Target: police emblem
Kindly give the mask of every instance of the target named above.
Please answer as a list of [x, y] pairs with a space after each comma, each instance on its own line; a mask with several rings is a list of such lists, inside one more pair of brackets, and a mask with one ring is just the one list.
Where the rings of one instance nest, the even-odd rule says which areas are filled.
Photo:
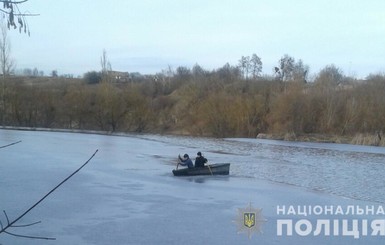
[[245, 222], [243, 222], [246, 227], [250, 228], [254, 226], [255, 224], [255, 217], [256, 213], [243, 213], [243, 221]]
[[262, 213], [262, 209], [258, 208], [253, 208], [249, 202], [249, 206], [245, 208], [238, 208], [238, 214], [237, 219], [233, 221], [237, 224], [238, 228], [238, 233], [247, 233], [247, 234], [250, 240], [251, 237], [253, 232], [263, 233], [261, 229], [262, 228], [262, 224], [266, 222], [267, 220], [263, 217]]

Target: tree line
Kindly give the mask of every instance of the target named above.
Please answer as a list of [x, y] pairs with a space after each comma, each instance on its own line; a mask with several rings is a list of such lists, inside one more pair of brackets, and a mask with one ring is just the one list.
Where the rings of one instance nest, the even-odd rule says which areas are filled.
[[227, 64], [220, 68], [209, 71], [196, 64], [193, 68], [179, 67], [175, 70], [169, 69], [153, 76], [137, 76], [125, 82], [117, 81], [106, 73], [101, 74], [96, 83], [89, 81], [90, 77], [86, 76], [82, 79], [49, 78], [45, 77], [8, 77], [2, 82], [0, 109], [2, 126], [40, 127], [91, 130], [131, 132], [174, 133], [220, 137], [255, 137], [261, 133], [269, 133], [277, 135], [285, 135], [318, 134], [344, 136], [353, 136], [358, 134], [379, 135], [385, 131], [385, 78], [383, 74], [371, 75], [365, 80], [357, 80], [344, 76], [342, 71], [333, 65], [327, 66], [318, 73], [313, 82], [306, 82], [306, 68], [301, 61], [288, 60], [290, 56], [284, 56], [276, 69], [276, 77], [261, 77], [257, 71], [249, 76], [242, 65], [234, 66]]

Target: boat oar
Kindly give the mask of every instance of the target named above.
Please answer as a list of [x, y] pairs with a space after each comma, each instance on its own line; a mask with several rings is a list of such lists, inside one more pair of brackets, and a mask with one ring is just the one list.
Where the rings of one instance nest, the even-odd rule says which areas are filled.
[[207, 166], [211, 174], [212, 176], [213, 174], [211, 168], [208, 162], [207, 165]]
[[178, 168], [180, 161], [180, 155], [179, 153], [177, 163], [176, 170], [178, 170]]

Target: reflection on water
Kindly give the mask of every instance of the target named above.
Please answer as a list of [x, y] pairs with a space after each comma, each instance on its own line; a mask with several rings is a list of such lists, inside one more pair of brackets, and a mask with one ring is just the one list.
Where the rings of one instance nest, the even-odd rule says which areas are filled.
[[287, 142], [252, 139], [215, 139], [180, 137], [164, 136], [145, 136], [148, 138], [170, 144], [181, 145], [189, 149], [193, 148], [205, 152], [207, 157], [214, 162], [231, 162], [231, 176], [255, 178], [303, 187], [307, 189], [325, 192], [349, 198], [385, 203], [385, 149], [380, 147], [356, 146], [348, 145]]

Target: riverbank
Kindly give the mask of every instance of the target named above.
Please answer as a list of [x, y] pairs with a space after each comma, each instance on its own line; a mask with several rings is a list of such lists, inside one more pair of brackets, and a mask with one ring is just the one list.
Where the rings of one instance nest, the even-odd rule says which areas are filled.
[[287, 133], [285, 134], [258, 134], [257, 137], [259, 139], [270, 139], [274, 140], [295, 141], [305, 142], [324, 143], [349, 144], [355, 145], [378, 146], [385, 146], [385, 141], [380, 134], [357, 134], [354, 136], [341, 136], [333, 135], [311, 134], [301, 134]]
[[[293, 133], [279, 134], [271, 134], [259, 133], [256, 138], [259, 139], [282, 140], [285, 141], [302, 142], [325, 143], [348, 144], [357, 145], [376, 146], [385, 147], [385, 140], [380, 133], [376, 134], [363, 134], [361, 133], [354, 136], [341, 136], [333, 135], [311, 134], [297, 134]], [[10, 130], [33, 131], [61, 132], [72, 133], [94, 134], [123, 136], [129, 134], [139, 134], [134, 132], [114, 132], [95, 130], [68, 129], [52, 128], [44, 128], [4, 126], [0, 126], [0, 129]], [[197, 137], [202, 137], [202, 135], [192, 135], [186, 131], [180, 130], [178, 131], [172, 131], [164, 133], [166, 135], [184, 136]], [[159, 132], [145, 132], [148, 133], [159, 134]], [[212, 137], [206, 136], [204, 137], [214, 138]]]
[[[33, 81], [20, 77], [4, 81], [3, 105], [0, 109], [0, 121], [4, 125], [30, 127], [75, 128], [106, 131], [199, 136], [224, 138], [229, 137], [256, 137], [258, 133], [278, 134], [272, 138], [279, 139], [373, 145], [385, 145], [381, 140], [376, 139], [376, 132], [385, 132], [385, 128], [382, 120], [385, 116], [382, 109], [384, 76], [372, 77], [365, 81], [350, 81], [342, 86], [335, 86], [328, 82], [322, 81], [311, 83], [293, 82], [283, 83], [277, 80], [256, 79], [256, 80], [233, 76], [226, 78], [215, 71], [211, 75], [186, 78], [175, 76], [157, 83], [151, 78], [145, 78], [128, 83], [106, 82], [88, 84], [85, 80], [70, 81], [58, 79], [39, 81], [39, 77]], [[309, 136], [308, 133], [320, 133], [322, 137]], [[325, 134], [336, 134], [329, 137]]]

